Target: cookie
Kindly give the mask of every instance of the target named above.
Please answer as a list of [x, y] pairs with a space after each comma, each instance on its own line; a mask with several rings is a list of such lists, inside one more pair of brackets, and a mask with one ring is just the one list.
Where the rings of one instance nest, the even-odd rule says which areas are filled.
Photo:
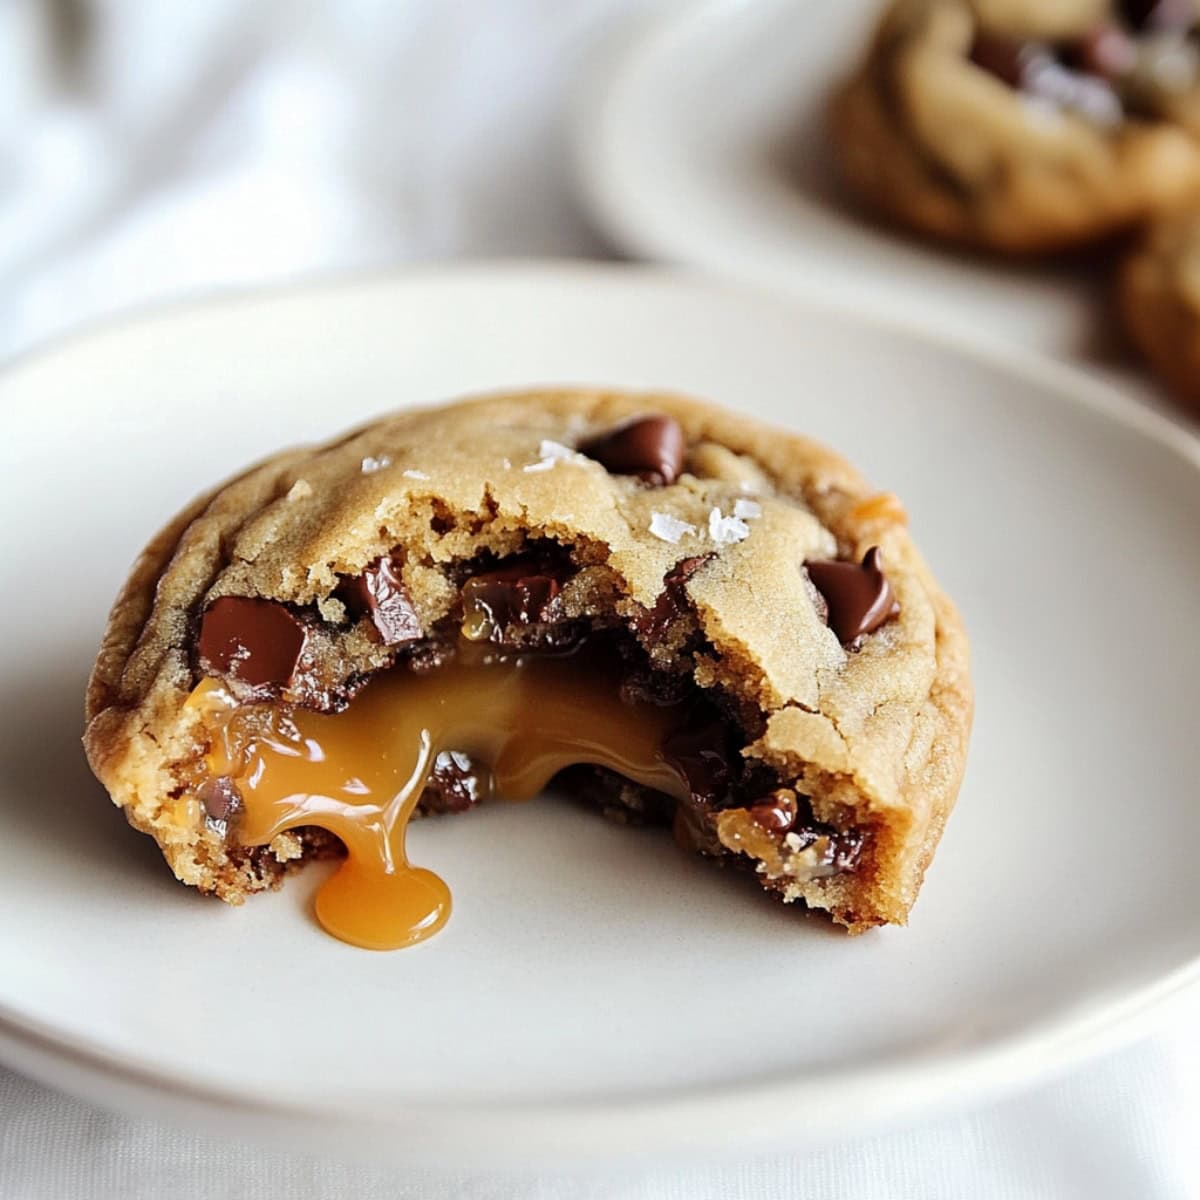
[[887, 7], [862, 65], [836, 95], [832, 108], [832, 125], [843, 176], [866, 202], [888, 218], [940, 239], [1009, 254], [1038, 254], [1096, 242], [1187, 201], [1200, 190], [1200, 50], [1195, 39], [1200, 12], [1193, 0], [896, 0]]
[[1200, 211], [1173, 215], [1153, 225], [1126, 257], [1118, 276], [1118, 303], [1127, 331], [1151, 365], [1182, 402], [1200, 413]]
[[446, 884], [405, 860], [404, 826], [415, 815], [466, 811], [494, 796], [521, 800], [553, 781], [569, 794], [627, 822], [669, 825], [686, 849], [740, 867], [780, 898], [824, 910], [853, 931], [906, 920], [958, 792], [973, 710], [964, 627], [914, 547], [899, 500], [873, 490], [844, 460], [815, 443], [688, 398], [593, 391], [497, 395], [389, 416], [324, 446], [282, 454], [250, 469], [183, 511], [144, 551], [114, 607], [87, 693], [85, 746], [91, 766], [133, 825], [154, 837], [179, 880], [237, 904], [307, 859], [346, 851], [346, 861], [317, 895], [317, 916], [330, 932], [363, 946], [397, 946], [429, 936], [450, 912]]

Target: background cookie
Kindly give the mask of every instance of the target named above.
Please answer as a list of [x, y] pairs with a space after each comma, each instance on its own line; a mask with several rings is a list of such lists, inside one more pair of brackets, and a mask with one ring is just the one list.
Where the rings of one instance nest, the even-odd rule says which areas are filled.
[[1136, 345], [1179, 398], [1200, 412], [1200, 211], [1174, 215], [1155, 224], [1127, 256], [1120, 271], [1118, 281], [1118, 303], [1126, 327]]
[[941, 238], [1014, 254], [1054, 251], [1104, 238], [1184, 201], [1200, 189], [1200, 61], [1192, 37], [1198, 10], [1190, 0], [1129, 0], [1117, 5], [1087, 0], [894, 0], [885, 13], [862, 65], [835, 98], [831, 118], [843, 175], [868, 204], [900, 222]]

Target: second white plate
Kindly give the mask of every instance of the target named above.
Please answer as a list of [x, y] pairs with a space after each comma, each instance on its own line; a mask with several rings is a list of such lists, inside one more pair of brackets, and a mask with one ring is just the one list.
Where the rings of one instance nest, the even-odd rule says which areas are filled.
[[840, 192], [824, 121], [828, 92], [862, 55], [880, 0], [705, 0], [647, 24], [598, 72], [580, 108], [575, 149], [582, 185], [596, 218], [621, 246], [640, 256], [708, 268], [733, 277], [825, 295], [832, 300], [980, 338], [1005, 339], [1062, 355], [1099, 354], [1105, 278], [1101, 266], [1009, 264], [954, 252], [872, 223]]

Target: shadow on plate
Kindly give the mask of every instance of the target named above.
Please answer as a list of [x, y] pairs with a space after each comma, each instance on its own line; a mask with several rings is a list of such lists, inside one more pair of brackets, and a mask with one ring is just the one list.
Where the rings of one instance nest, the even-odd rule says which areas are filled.
[[623, 871], [635, 871], [642, 877], [651, 876], [697, 911], [699, 929], [715, 921], [721, 925], [748, 919], [772, 930], [774, 937], [828, 937], [844, 940], [849, 936], [823, 913], [797, 905], [786, 905], [762, 888], [751, 869], [743, 869], [726, 860], [717, 862], [680, 849], [669, 829], [660, 825], [626, 825], [606, 818], [566, 790], [558, 787], [532, 803], [535, 807], [558, 805], [578, 811], [581, 821], [595, 822], [595, 831], [579, 855], [555, 854], [539, 856], [539, 886], [560, 897], [563, 904], [575, 903], [581, 893], [612, 887]]
[[121, 859], [129, 870], [158, 874], [167, 886], [172, 881], [153, 842], [129, 827], [88, 767], [81, 742], [83, 698], [92, 649], [80, 647], [35, 675], [6, 681], [8, 693], [21, 699], [9, 708], [0, 727], [0, 816], [6, 829], [24, 828], [39, 841], [52, 841], [70, 859]]

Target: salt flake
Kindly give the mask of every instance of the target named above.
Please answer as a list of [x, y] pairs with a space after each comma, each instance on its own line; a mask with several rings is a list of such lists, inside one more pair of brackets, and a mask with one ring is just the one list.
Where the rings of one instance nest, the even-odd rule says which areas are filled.
[[649, 531], [653, 536], [672, 544], [677, 544], [684, 535], [697, 533], [695, 526], [669, 514], [654, 512], [649, 525]]
[[525, 472], [537, 472], [552, 469], [556, 462], [573, 459], [575, 452], [568, 447], [551, 440], [544, 439], [539, 444], [539, 462], [523, 467]]
[[735, 501], [733, 512], [733, 517], [743, 519], [752, 519], [760, 517], [762, 513], [761, 504], [753, 500], [740, 498]]
[[750, 529], [743, 520], [736, 516], [722, 516], [719, 509], [715, 507], [710, 512], [708, 524], [708, 534], [712, 541], [719, 545], [733, 544], [743, 540], [749, 535]]
[[416, 480], [426, 480], [429, 478], [427, 474], [419, 470], [413, 469], [405, 469], [402, 473], [404, 477]]
[[384, 455], [377, 458], [372, 456], [363, 457], [361, 464], [361, 470], [363, 474], [370, 474], [391, 465], [391, 460], [388, 456]]

